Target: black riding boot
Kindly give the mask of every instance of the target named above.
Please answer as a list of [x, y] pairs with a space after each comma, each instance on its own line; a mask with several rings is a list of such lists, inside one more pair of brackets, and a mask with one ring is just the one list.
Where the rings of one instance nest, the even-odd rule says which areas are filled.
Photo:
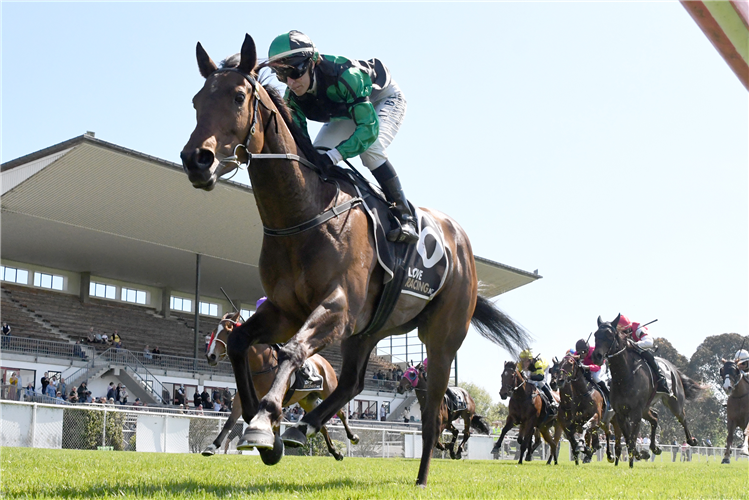
[[386, 237], [389, 241], [413, 244], [417, 242], [419, 238], [416, 223], [398, 177], [391, 163], [388, 160], [379, 167], [373, 170], [372, 173], [380, 185], [387, 199], [394, 204], [393, 210], [398, 221], [399, 227], [388, 232]]
[[541, 387], [548, 400], [549, 404], [549, 416], [556, 416], [557, 412], [558, 405], [548, 385], [545, 384]]
[[605, 400], [605, 403], [608, 407], [610, 400], [609, 389], [604, 381], [602, 381], [597, 383], [597, 385], [601, 390], [604, 396]]
[[668, 387], [666, 380], [661, 371], [651, 352], [645, 349], [641, 349], [640, 353], [643, 358], [651, 368], [656, 379], [656, 392], [666, 394], [670, 396], [673, 396]]

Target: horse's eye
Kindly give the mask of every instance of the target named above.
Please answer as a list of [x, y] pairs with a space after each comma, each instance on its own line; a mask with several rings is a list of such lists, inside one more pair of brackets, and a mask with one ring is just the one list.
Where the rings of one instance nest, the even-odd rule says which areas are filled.
[[242, 93], [244, 92], [239, 92], [235, 97], [234, 99], [236, 103], [240, 105], [243, 104], [246, 98], [246, 94]]

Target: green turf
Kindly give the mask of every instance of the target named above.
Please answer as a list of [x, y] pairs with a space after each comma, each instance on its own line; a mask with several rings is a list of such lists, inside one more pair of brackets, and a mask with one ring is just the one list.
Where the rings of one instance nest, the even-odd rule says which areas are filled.
[[518, 465], [514, 462], [433, 460], [428, 486], [424, 491], [413, 486], [419, 464], [418, 460], [346, 458], [342, 463], [328, 457], [286, 457], [275, 467], [265, 467], [257, 456], [219, 455], [208, 458], [195, 454], [166, 454], [102, 451], [52, 450], [21, 448], [1, 448], [0, 453], [0, 491], [5, 498], [31, 497], [36, 498], [109, 497], [196, 498], [284, 498], [345, 499], [370, 498], [384, 499], [439, 498], [625, 498], [748, 498], [749, 463], [745, 460], [722, 466], [718, 461], [636, 463], [632, 471], [626, 466], [615, 467], [605, 462], [577, 466], [564, 460], [557, 466], [547, 466], [539, 461]]

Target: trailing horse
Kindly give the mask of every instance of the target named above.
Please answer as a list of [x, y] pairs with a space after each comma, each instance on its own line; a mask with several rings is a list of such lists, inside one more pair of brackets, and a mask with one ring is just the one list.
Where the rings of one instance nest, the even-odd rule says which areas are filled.
[[[518, 440], [521, 449], [519, 463], [523, 464], [523, 455], [527, 452], [526, 460], [531, 462], [533, 453], [540, 444], [539, 433], [549, 445], [551, 449], [551, 453], [547, 461], [549, 465], [553, 459], [555, 465], [557, 465], [558, 445], [562, 432], [561, 426], [556, 418], [549, 418], [539, 391], [535, 386], [527, 382], [518, 369], [515, 362], [507, 361], [501, 376], [502, 380], [500, 395], [503, 400], [510, 396], [508, 408], [509, 412], [505, 425], [498, 439], [493, 448], [493, 452], [501, 449], [501, 444], [507, 432], [515, 426], [520, 425]], [[549, 431], [552, 426], [556, 430], [553, 438]], [[532, 443], [535, 434], [535, 444]]]
[[[579, 356], [569, 354], [564, 357], [555, 374], [560, 396], [560, 405], [557, 419], [572, 447], [575, 463], [579, 464], [578, 454], [582, 452], [585, 456], [584, 463], [589, 462], [594, 451], [600, 447], [598, 435], [596, 430], [600, 428], [606, 436], [606, 450], [608, 462], [615, 462], [609, 447], [610, 436], [609, 423], [612, 415], [610, 411], [606, 414], [606, 404], [603, 396], [591, 381], [587, 379], [580, 365]], [[581, 433], [579, 440], [574, 434]]]
[[[297, 403], [307, 412], [312, 411], [319, 403], [330, 395], [337, 385], [337, 378], [333, 368], [326, 359], [319, 355], [313, 355], [307, 360], [323, 380], [320, 389], [289, 389], [284, 399], [284, 406], [291, 406]], [[256, 344], [248, 350], [248, 364], [253, 376], [253, 384], [257, 394], [265, 395], [273, 383], [278, 366], [277, 351], [273, 345]], [[212, 332], [206, 353], [207, 362], [213, 366], [226, 357], [226, 348], [227, 342], [239, 318], [239, 313], [226, 313], [219, 323], [217, 330]], [[238, 392], [234, 397], [230, 416], [213, 443], [201, 452], [205, 456], [212, 456], [220, 447], [229, 432], [233, 429], [241, 414], [242, 408]], [[277, 463], [282, 455], [278, 450], [258, 449], [263, 462], [269, 465]], [[343, 425], [348, 438], [354, 444], [359, 443], [359, 437], [351, 431], [345, 410], [340, 410], [337, 414]], [[320, 429], [329, 451], [337, 461], [343, 460], [343, 455], [336, 450], [325, 426]]]
[[724, 464], [730, 463], [730, 452], [734, 437], [734, 432], [737, 427], [743, 432], [743, 439], [741, 453], [749, 456], [749, 377], [738, 368], [736, 361], [724, 359], [720, 372], [720, 376], [723, 381], [723, 390], [728, 395], [727, 406], [727, 433], [726, 448], [722, 462]]
[[[457, 393], [457, 397], [463, 400], [464, 407], [457, 407], [452, 395], [445, 394], [439, 410], [440, 425], [439, 436], [446, 429], [454, 436], [448, 447], [452, 459], [461, 459], [464, 448], [471, 434], [470, 429], [473, 428], [481, 434], [489, 435], [491, 430], [483, 417], [475, 414], [475, 401], [465, 389], [457, 387], [447, 389]], [[403, 394], [408, 391], [414, 390], [420, 407], [426, 404], [427, 384], [426, 369], [421, 363], [414, 367], [409, 367], [404, 374], [397, 388], [398, 394]], [[456, 452], [455, 446], [459, 433], [457, 428], [452, 423], [461, 418], [464, 423], [463, 438]], [[438, 440], [435, 446], [441, 450], [445, 449], [444, 445]]]
[[604, 322], [598, 317], [598, 328], [595, 334], [596, 346], [592, 356], [593, 362], [599, 365], [603, 364], [604, 358], [608, 362], [611, 375], [611, 389], [610, 393], [611, 405], [615, 412], [616, 448], [616, 464], [618, 465], [621, 447], [618, 430], [624, 435], [629, 453], [629, 464], [632, 468], [635, 459], [644, 460], [650, 457], [647, 451], [638, 451], [636, 445], [641, 420], [645, 419], [651, 424], [650, 449], [656, 456], [662, 452], [656, 443], [657, 414], [652, 407], [659, 398], [683, 426], [688, 444], [695, 446], [697, 442], [688, 429], [684, 407], [685, 401], [696, 398], [705, 388], [682, 373], [670, 362], [662, 358], [656, 357], [667, 380], [671, 383], [673, 396], [656, 393], [654, 375], [645, 361], [629, 347], [628, 335], [616, 329], [620, 314], [611, 322]]
[[[426, 486], [432, 451], [439, 433], [439, 409], [448, 384], [451, 363], [473, 321], [482, 335], [511, 351], [527, 343], [527, 334], [488, 300], [479, 296], [474, 256], [467, 235], [455, 221], [438, 211], [423, 208], [419, 210], [435, 223], [436, 231], [423, 231], [415, 248], [425, 251], [427, 238], [439, 232], [444, 243], [441, 249], [449, 262], [441, 286], [428, 300], [408, 294], [398, 294], [391, 314], [375, 329], [368, 328], [378, 312], [387, 276], [377, 257], [372, 226], [356, 185], [343, 179], [333, 179], [315, 163], [319, 156], [308, 137], [293, 124], [289, 111], [274, 88], [261, 86], [256, 79], [257, 55], [254, 40], [247, 34], [239, 56], [228, 59], [220, 69], [198, 43], [196, 60], [205, 84], [192, 101], [197, 114], [197, 125], [181, 154], [184, 171], [196, 189], [212, 190], [220, 177], [245, 163], [264, 230], [259, 266], [260, 280], [269, 299], [230, 338], [227, 347], [241, 398], [243, 417], [249, 424], [243, 436], [248, 447], [273, 448], [276, 440], [273, 431], [281, 416], [282, 402], [290, 376], [312, 355], [335, 342], [341, 342], [342, 366], [337, 389], [297, 425], [287, 429], [282, 437], [287, 446], [302, 445], [348, 402], [363, 390], [365, 373], [370, 352], [381, 339], [417, 329], [430, 361], [426, 403], [422, 410], [422, 455], [416, 484]], [[246, 354], [252, 344], [284, 344], [278, 351], [279, 367], [270, 391], [260, 399], [254, 388]], [[404, 244], [395, 244], [399, 254]]]

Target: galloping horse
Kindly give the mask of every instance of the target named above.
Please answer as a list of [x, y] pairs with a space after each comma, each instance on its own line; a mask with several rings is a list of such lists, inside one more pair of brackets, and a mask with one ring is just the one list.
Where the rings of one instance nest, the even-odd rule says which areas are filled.
[[725, 452], [722, 464], [730, 464], [730, 451], [734, 437], [734, 431], [737, 427], [742, 430], [743, 434], [742, 454], [749, 456], [749, 377], [741, 372], [735, 361], [722, 359], [724, 364], [720, 371], [720, 376], [723, 381], [723, 389], [728, 396], [727, 405], [727, 428], [728, 432]]
[[[475, 414], [475, 401], [464, 388], [455, 387], [448, 389], [458, 392], [466, 404], [465, 409], [450, 409], [447, 393], [443, 399], [439, 412], [440, 423], [439, 436], [446, 429], [452, 434], [453, 438], [448, 448], [452, 459], [461, 459], [464, 447], [470, 436], [471, 427], [482, 434], [490, 434], [491, 430], [482, 417]], [[416, 367], [409, 367], [404, 374], [397, 388], [398, 394], [403, 394], [408, 391], [414, 390], [419, 404], [422, 409], [426, 402], [427, 387], [426, 370], [420, 362]], [[459, 432], [452, 423], [459, 419], [463, 419], [464, 425], [463, 438], [456, 452], [455, 447]], [[444, 445], [438, 440], [435, 446], [441, 450], [445, 449]]]
[[[326, 359], [319, 355], [313, 355], [308, 360], [322, 377], [323, 383], [321, 390], [295, 390], [285, 402], [285, 407], [298, 403], [307, 412], [312, 411], [319, 403], [330, 395], [337, 386], [337, 378], [333, 368]], [[257, 344], [248, 349], [248, 364], [253, 376], [252, 380], [256, 394], [265, 395], [272, 386], [278, 366], [277, 354], [273, 346]], [[212, 332], [206, 355], [209, 364], [214, 366], [226, 356], [226, 348], [227, 342], [239, 318], [239, 313], [226, 313], [219, 323], [217, 330]], [[205, 456], [212, 456], [220, 447], [227, 435], [234, 427], [242, 411], [241, 400], [238, 392], [234, 397], [230, 416], [214, 442], [201, 452]], [[343, 455], [336, 450], [325, 426], [320, 429], [329, 451], [337, 461], [343, 460]], [[348, 438], [354, 444], [359, 443], [359, 437], [353, 433], [349, 427], [346, 412], [341, 410], [337, 413], [343, 425]], [[259, 449], [263, 461], [269, 465], [278, 458], [264, 449]]]
[[[635, 459], [648, 459], [651, 455], [646, 451], [638, 451], [636, 445], [641, 419], [645, 419], [651, 424], [650, 449], [656, 455], [662, 453], [656, 442], [657, 414], [652, 407], [659, 398], [683, 426], [688, 444], [694, 446], [698, 443], [688, 430], [684, 408], [685, 401], [697, 397], [705, 388], [686, 376], [667, 360], [656, 357], [667, 379], [671, 381], [673, 396], [656, 393], [653, 375], [645, 361], [628, 347], [628, 337], [626, 333], [616, 331], [620, 314], [611, 322], [604, 322], [598, 317], [598, 328], [595, 334], [596, 346], [592, 356], [593, 362], [602, 366], [604, 358], [608, 361], [612, 384], [610, 393], [611, 405], [615, 412], [615, 425], [624, 435], [629, 455], [629, 464], [632, 468]], [[620, 442], [617, 431], [616, 442], [616, 465], [619, 460]]]
[[[516, 363], [509, 361], [505, 363], [501, 378], [502, 384], [500, 391], [500, 396], [503, 400], [510, 396], [508, 408], [509, 412], [505, 425], [492, 451], [499, 450], [505, 434], [516, 425], [520, 425], [518, 440], [521, 450], [519, 464], [523, 464], [523, 454], [527, 452], [526, 460], [531, 461], [534, 450], [540, 445], [539, 432], [551, 448], [551, 454], [546, 464], [550, 464], [553, 459], [557, 466], [557, 444], [561, 437], [562, 429], [556, 418], [547, 418], [544, 412], [542, 399], [539, 392], [534, 385], [528, 383], [518, 369]], [[555, 429], [555, 434], [552, 438], [549, 430], [553, 425]], [[535, 444], [532, 443], [535, 434]]]
[[[560, 395], [560, 406], [557, 418], [570, 444], [577, 443], [573, 450], [575, 464], [579, 464], [579, 453], [585, 453], [584, 463], [589, 462], [594, 450], [599, 448], [598, 442], [599, 438], [596, 429], [600, 428], [604, 431], [606, 438], [606, 450], [608, 462], [615, 462], [609, 447], [610, 436], [609, 421], [611, 417], [609, 412], [608, 421], [603, 421], [606, 413], [606, 404], [603, 396], [585, 376], [581, 367], [579, 355], [567, 354], [563, 359], [556, 373], [556, 377]], [[576, 438], [575, 433], [581, 433], [580, 439]]]
[[[192, 100], [197, 114], [197, 125], [181, 154], [183, 169], [196, 189], [212, 190], [221, 176], [246, 163], [264, 232], [258, 267], [262, 285], [269, 299], [229, 339], [227, 351], [234, 370], [244, 418], [250, 424], [243, 435], [248, 447], [280, 449], [272, 430], [281, 417], [282, 401], [290, 377], [310, 356], [334, 342], [341, 341], [342, 366], [337, 389], [297, 425], [286, 430], [282, 439], [287, 446], [301, 445], [348, 402], [362, 390], [369, 353], [381, 339], [417, 329], [430, 361], [426, 404], [423, 408], [423, 450], [416, 484], [426, 486], [432, 450], [439, 435], [439, 408], [448, 385], [450, 366], [473, 321], [482, 336], [512, 351], [527, 343], [527, 333], [477, 292], [478, 284], [473, 252], [467, 235], [454, 220], [435, 210], [421, 209], [436, 221], [443, 235], [449, 263], [442, 287], [428, 300], [401, 293], [391, 314], [380, 330], [358, 336], [373, 319], [384, 285], [384, 272], [375, 252], [373, 231], [353, 183], [330, 179], [315, 162], [319, 156], [307, 135], [294, 125], [284, 101], [272, 87], [259, 85], [254, 72], [257, 62], [255, 42], [246, 34], [239, 57], [231, 57], [219, 68], [198, 43], [196, 60], [205, 84]], [[250, 345], [284, 343], [278, 352], [279, 367], [271, 389], [260, 401], [253, 385], [247, 357]], [[416, 249], [425, 244], [424, 231]]]

